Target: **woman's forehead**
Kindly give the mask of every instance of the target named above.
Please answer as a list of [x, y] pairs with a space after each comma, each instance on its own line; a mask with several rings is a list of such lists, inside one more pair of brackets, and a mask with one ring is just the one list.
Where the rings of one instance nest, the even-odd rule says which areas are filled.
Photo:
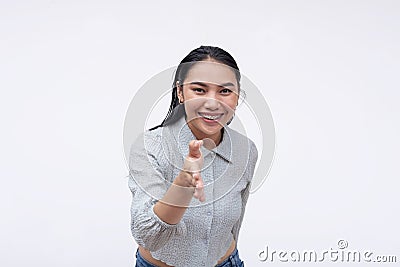
[[201, 82], [220, 85], [232, 83], [235, 86], [237, 86], [237, 82], [235, 72], [236, 70], [226, 65], [219, 63], [208, 61], [201, 61], [191, 66], [189, 72], [188, 72], [184, 83]]

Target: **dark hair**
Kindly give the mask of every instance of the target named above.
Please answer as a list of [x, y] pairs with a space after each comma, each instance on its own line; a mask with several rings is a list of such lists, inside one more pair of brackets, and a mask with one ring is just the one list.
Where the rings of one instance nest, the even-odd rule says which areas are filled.
[[177, 80], [182, 85], [190, 69], [196, 62], [203, 61], [208, 59], [212, 59], [218, 62], [228, 66], [235, 70], [235, 75], [240, 89], [240, 81], [241, 77], [239, 69], [237, 64], [234, 58], [226, 51], [218, 47], [210, 46], [201, 46], [193, 50], [181, 61], [177, 68], [173, 82], [172, 87], [172, 96], [170, 106], [167, 114], [165, 118], [160, 125], [154, 127], [149, 130], [152, 130], [164, 126], [175, 121], [180, 117], [177, 113], [182, 112], [183, 108], [179, 110], [175, 108], [180, 105], [177, 91]]

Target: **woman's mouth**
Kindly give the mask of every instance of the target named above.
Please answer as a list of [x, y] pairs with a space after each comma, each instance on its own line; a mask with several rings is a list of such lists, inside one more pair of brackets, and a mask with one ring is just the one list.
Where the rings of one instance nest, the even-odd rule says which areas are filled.
[[223, 113], [208, 113], [198, 112], [199, 116], [203, 118], [202, 119], [206, 121], [207, 122], [217, 122], [223, 115]]

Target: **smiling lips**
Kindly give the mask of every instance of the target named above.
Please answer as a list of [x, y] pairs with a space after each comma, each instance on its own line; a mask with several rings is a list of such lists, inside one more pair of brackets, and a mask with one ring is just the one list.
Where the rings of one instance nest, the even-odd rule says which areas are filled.
[[198, 113], [204, 120], [208, 122], [212, 122], [215, 121], [215, 122], [219, 119], [225, 114], [221, 113], [212, 113], [198, 112]]

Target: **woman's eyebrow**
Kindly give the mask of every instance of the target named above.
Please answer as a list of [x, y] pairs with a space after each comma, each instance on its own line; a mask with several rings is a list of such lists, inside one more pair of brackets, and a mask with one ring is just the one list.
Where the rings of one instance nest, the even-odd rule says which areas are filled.
[[[206, 83], [198, 81], [196, 81], [188, 83], [192, 85], [197, 85], [205, 87], [209, 87], [210, 86]], [[225, 83], [224, 83], [220, 85], [217, 85], [220, 87], [235, 86], [233, 83], [229, 82]]]
[[229, 82], [219, 85], [221, 87], [234, 86], [236, 85], [232, 84], [234, 83]]
[[197, 81], [193, 81], [193, 82], [188, 83], [192, 85], [197, 85], [205, 87], [210, 87], [205, 83]]

